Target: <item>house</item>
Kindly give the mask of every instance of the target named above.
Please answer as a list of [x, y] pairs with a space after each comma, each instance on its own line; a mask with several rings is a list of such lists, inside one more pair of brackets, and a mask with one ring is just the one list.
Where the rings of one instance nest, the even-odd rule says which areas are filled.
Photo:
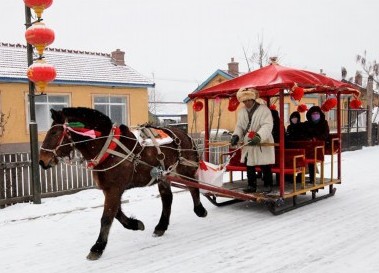
[[[46, 62], [55, 66], [57, 73], [56, 79], [48, 84], [44, 94], [36, 94], [35, 99], [36, 120], [38, 124], [38, 140], [42, 141], [51, 123], [49, 109], [59, 109], [65, 107], [88, 107], [97, 109], [108, 115], [116, 123], [122, 123], [132, 127], [148, 122], [148, 88], [154, 86], [153, 82], [136, 71], [125, 63], [125, 53], [119, 49], [115, 50], [112, 54], [52, 48], [46, 48], [44, 55]], [[29, 151], [29, 102], [28, 79], [26, 75], [27, 65], [26, 46], [19, 44], [0, 43], [0, 113], [2, 118], [0, 125], [0, 152], [20, 152]]]
[[[229, 99], [221, 99], [217, 100], [209, 100], [209, 118], [210, 116], [209, 125], [210, 129], [214, 129], [221, 128], [231, 132], [234, 130], [237, 118], [238, 109], [232, 112], [228, 111], [228, 107]], [[216, 85], [244, 74], [239, 71], [239, 63], [235, 62], [234, 58], [231, 58], [231, 62], [228, 63], [228, 69], [224, 70], [218, 69], [210, 76], [197, 88], [192, 92], [195, 93], [199, 91]], [[193, 109], [193, 104], [194, 102], [187, 97], [184, 101], [187, 105], [188, 115], [188, 123], [192, 125], [188, 128], [189, 133], [197, 137], [204, 129], [204, 108], [200, 111], [196, 112]], [[297, 110], [297, 105], [291, 100], [289, 96], [286, 96], [284, 106], [284, 117], [283, 119], [286, 127], [289, 123], [289, 117], [292, 112]], [[319, 96], [312, 94], [305, 96], [301, 99], [301, 103], [306, 104], [308, 109], [314, 105], [320, 105], [320, 100]], [[278, 106], [279, 104], [276, 98], [271, 98], [270, 103]], [[305, 119], [305, 113], [301, 113], [303, 122]]]
[[150, 113], [151, 113], [153, 119], [157, 125], [164, 126], [181, 123], [187, 123], [187, 105], [182, 102], [159, 102], [149, 102]]

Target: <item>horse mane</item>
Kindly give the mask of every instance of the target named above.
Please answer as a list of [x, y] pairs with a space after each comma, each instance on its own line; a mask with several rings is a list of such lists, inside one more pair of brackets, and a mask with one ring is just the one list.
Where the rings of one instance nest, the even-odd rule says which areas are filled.
[[80, 122], [84, 124], [85, 128], [92, 129], [102, 132], [105, 135], [109, 134], [113, 124], [110, 118], [104, 114], [97, 110], [89, 108], [81, 107], [69, 107], [64, 109], [63, 107], [62, 112], [66, 119], [67, 118], [68, 122]]

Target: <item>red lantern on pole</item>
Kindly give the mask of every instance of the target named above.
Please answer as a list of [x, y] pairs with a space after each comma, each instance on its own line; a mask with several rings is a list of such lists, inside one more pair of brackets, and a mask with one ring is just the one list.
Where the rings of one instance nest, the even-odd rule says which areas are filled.
[[34, 82], [38, 88], [40, 92], [44, 92], [45, 89], [47, 84], [55, 79], [56, 75], [56, 71], [54, 66], [46, 63], [42, 60], [38, 60], [38, 61], [29, 66], [29, 67], [27, 71], [27, 75], [30, 81]]
[[53, 43], [55, 36], [54, 31], [46, 27], [44, 23], [35, 23], [35, 24], [26, 30], [25, 35], [26, 41], [30, 44], [36, 47], [37, 51], [38, 51], [39, 55], [43, 55], [43, 52], [46, 47]]
[[25, 5], [30, 8], [33, 9], [39, 19], [40, 19], [44, 10], [45, 9], [51, 6], [53, 2], [53, 0], [24, 0]]

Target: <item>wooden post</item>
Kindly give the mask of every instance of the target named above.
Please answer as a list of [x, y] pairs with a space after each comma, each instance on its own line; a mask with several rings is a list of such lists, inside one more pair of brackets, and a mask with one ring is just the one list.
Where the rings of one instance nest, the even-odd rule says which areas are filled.
[[372, 146], [372, 116], [373, 96], [373, 77], [371, 74], [368, 78], [367, 87], [367, 138], [368, 146]]

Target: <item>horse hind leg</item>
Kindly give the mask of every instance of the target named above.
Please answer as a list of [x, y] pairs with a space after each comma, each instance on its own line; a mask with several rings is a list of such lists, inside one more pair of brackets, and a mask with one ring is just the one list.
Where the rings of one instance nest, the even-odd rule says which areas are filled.
[[170, 185], [167, 181], [160, 181], [158, 184], [159, 191], [161, 196], [162, 206], [162, 211], [160, 219], [158, 224], [155, 228], [154, 233], [155, 236], [161, 236], [164, 234], [168, 227], [171, 213], [171, 209], [172, 201], [173, 197]]
[[109, 190], [107, 191], [103, 191], [105, 196], [105, 200], [104, 205], [103, 214], [101, 218], [101, 225], [100, 232], [98, 238], [96, 242], [92, 247], [89, 254], [88, 253], [87, 259], [92, 260], [96, 260], [100, 258], [107, 244], [109, 232], [113, 221], [120, 207], [121, 203], [121, 193], [117, 190]]
[[124, 227], [124, 228], [132, 230], [141, 230], [141, 231], [145, 229], [143, 222], [137, 219], [127, 217], [122, 211], [120, 206], [117, 213], [115, 217]]

